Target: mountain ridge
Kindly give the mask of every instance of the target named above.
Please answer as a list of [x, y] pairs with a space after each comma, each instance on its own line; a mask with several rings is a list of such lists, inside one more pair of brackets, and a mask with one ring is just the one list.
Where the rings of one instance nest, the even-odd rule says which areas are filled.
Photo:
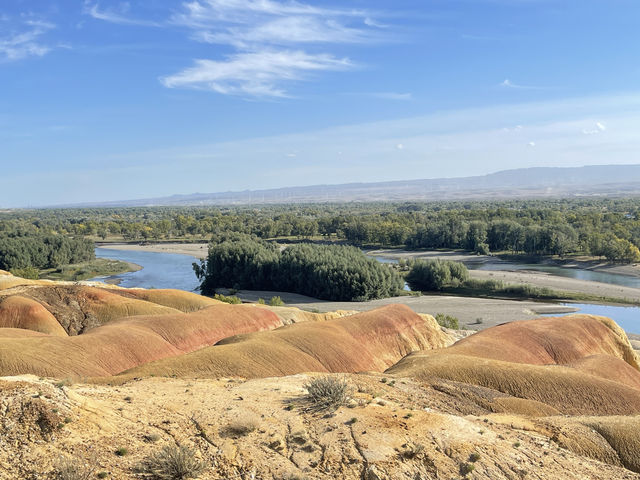
[[390, 201], [422, 201], [497, 198], [503, 199], [516, 198], [536, 198], [570, 196], [611, 196], [640, 194], [640, 164], [627, 165], [595, 165], [579, 167], [535, 167], [504, 170], [484, 175], [461, 177], [400, 180], [377, 182], [355, 182], [340, 184], [321, 184], [256, 190], [231, 191], [208, 193], [176, 194], [163, 197], [101, 202], [91, 202], [63, 205], [58, 207], [116, 207], [139, 206], [223, 206], [257, 204]]

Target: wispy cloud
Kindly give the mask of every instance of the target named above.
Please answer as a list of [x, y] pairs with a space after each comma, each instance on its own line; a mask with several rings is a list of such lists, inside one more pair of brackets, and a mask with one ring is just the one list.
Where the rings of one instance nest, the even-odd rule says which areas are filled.
[[[53, 49], [51, 45], [44, 43], [42, 38], [46, 33], [55, 28], [54, 24], [44, 21], [31, 19], [21, 23], [15, 28], [11, 30], [7, 29], [4, 35], [0, 34], [0, 60], [11, 61], [19, 60], [29, 57], [42, 57]], [[2, 22], [9, 22], [10, 18], [3, 18]]]
[[586, 128], [582, 130], [583, 134], [588, 135], [596, 135], [604, 132], [608, 129], [607, 128], [604, 124], [600, 122], [596, 122], [595, 127], [593, 128]]
[[543, 88], [541, 87], [535, 86], [518, 84], [513, 82], [509, 79], [508, 78], [499, 84], [500, 88], [501, 87], [509, 89], [530, 90], [539, 90]]
[[98, 3], [94, 3], [88, 0], [84, 3], [83, 13], [99, 20], [122, 25], [128, 25], [149, 26], [154, 27], [161, 26], [161, 24], [153, 21], [131, 17], [129, 14], [130, 7], [128, 3], [124, 2], [114, 9], [101, 9]]
[[372, 97], [389, 100], [406, 101], [414, 100], [411, 93], [386, 92], [372, 92], [374, 93], [366, 94]]
[[189, 29], [194, 40], [206, 43], [228, 45], [235, 49], [235, 53], [222, 60], [197, 59], [194, 66], [161, 79], [162, 83], [169, 88], [190, 88], [207, 89], [223, 94], [256, 97], [289, 97], [285, 85], [308, 78], [310, 72], [351, 69], [356, 64], [348, 58], [340, 58], [330, 52], [310, 53], [305, 50], [307, 46], [353, 43], [364, 44], [379, 41], [381, 24], [374, 23], [366, 11], [338, 8], [323, 8], [294, 1], [258, 0], [196, 0], [183, 4], [183, 10], [173, 15], [170, 20], [171, 24]]
[[209, 90], [224, 94], [258, 97], [286, 97], [288, 93], [279, 85], [284, 81], [301, 80], [307, 72], [327, 70], [339, 70], [350, 68], [353, 64], [347, 59], [341, 59], [325, 54], [312, 55], [301, 51], [264, 51], [252, 53], [241, 53], [234, 55], [223, 61], [217, 61], [200, 59], [195, 61], [195, 66], [184, 70], [179, 73], [161, 79], [162, 83], [169, 88], [185, 87]]

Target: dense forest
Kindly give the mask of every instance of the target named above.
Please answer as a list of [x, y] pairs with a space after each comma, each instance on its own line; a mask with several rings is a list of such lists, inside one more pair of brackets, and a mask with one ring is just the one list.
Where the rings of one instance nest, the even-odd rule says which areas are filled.
[[0, 234], [0, 269], [14, 271], [29, 268], [41, 269], [50, 268], [56, 268], [66, 265], [90, 260], [95, 258], [93, 241], [83, 238], [72, 238], [59, 234], [52, 234], [42, 235], [33, 233], [24, 235], [10, 235], [6, 234]]
[[80, 209], [19, 210], [0, 212], [0, 237], [59, 235], [109, 241], [207, 241], [215, 234], [235, 232], [289, 243], [306, 239], [359, 246], [384, 247], [400, 247], [412, 249], [463, 249], [480, 253], [506, 253], [536, 256], [581, 254], [601, 257], [618, 262], [640, 262], [640, 199], [636, 198], [577, 199], [457, 202], [280, 205], [253, 207], [159, 207]]
[[340, 301], [361, 301], [392, 296], [402, 290], [403, 282], [398, 274], [391, 268], [365, 256], [358, 248], [348, 246], [301, 244], [290, 246], [281, 251], [276, 245], [253, 236], [237, 234], [210, 245], [208, 258], [199, 265], [194, 263], [194, 269], [201, 280], [201, 293], [212, 295], [218, 287], [231, 287], [236, 289], [285, 291], [302, 294], [322, 299]]

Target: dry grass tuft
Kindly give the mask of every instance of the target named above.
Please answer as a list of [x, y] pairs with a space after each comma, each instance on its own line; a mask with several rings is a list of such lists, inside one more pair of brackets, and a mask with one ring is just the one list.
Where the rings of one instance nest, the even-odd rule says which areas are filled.
[[303, 385], [308, 392], [308, 399], [310, 402], [313, 410], [321, 411], [326, 410], [335, 410], [346, 403], [351, 392], [351, 388], [345, 379], [328, 376], [316, 378]]
[[[53, 478], [57, 480], [86, 480], [93, 478], [94, 470], [91, 466], [69, 457], [62, 457], [55, 467]], [[89, 462], [90, 464], [95, 462]]]
[[206, 470], [206, 466], [203, 462], [196, 458], [195, 451], [186, 446], [167, 445], [160, 450], [143, 460], [137, 469], [141, 472], [159, 480], [180, 480], [196, 478]]

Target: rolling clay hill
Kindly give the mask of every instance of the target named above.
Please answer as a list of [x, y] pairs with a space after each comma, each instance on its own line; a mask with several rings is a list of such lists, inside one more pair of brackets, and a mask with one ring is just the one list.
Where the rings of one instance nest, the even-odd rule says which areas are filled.
[[[360, 313], [346, 311], [318, 314], [292, 308], [257, 305], [229, 305], [190, 293], [171, 290], [122, 289], [114, 286], [23, 280], [0, 271], [0, 479], [185, 478], [220, 479], [453, 479], [640, 479], [640, 362], [624, 332], [611, 320], [586, 314], [509, 323], [467, 336], [440, 328], [430, 315], [418, 315], [403, 305], [393, 305]], [[344, 392], [335, 408], [317, 411], [308, 394], [314, 382]], [[181, 462], [182, 473], [153, 470], [148, 465], [170, 459]]]

